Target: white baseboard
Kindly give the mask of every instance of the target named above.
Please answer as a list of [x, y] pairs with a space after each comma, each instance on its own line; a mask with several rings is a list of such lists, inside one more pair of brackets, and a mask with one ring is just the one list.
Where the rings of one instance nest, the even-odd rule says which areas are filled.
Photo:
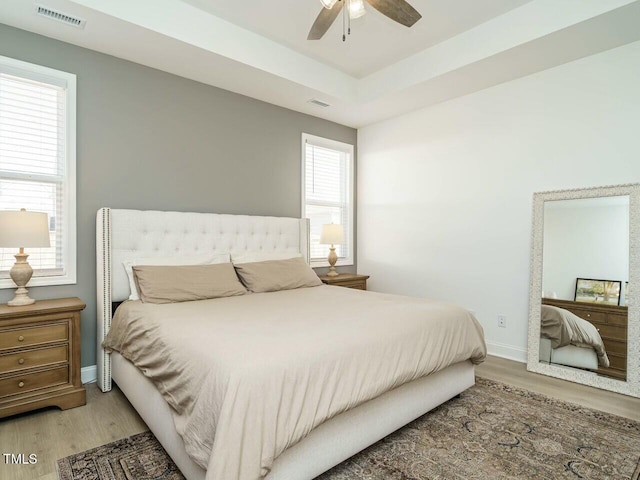
[[527, 350], [500, 343], [494, 342], [486, 342], [488, 354], [516, 361], [522, 363], [527, 363]]
[[97, 368], [96, 364], [91, 366], [81, 368], [81, 380], [82, 384], [97, 382]]

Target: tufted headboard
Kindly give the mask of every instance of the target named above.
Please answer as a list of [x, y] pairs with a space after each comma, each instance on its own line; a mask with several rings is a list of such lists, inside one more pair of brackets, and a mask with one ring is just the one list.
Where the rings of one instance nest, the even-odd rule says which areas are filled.
[[126, 300], [130, 296], [129, 284], [123, 265], [124, 261], [144, 257], [160, 257], [253, 251], [288, 253], [300, 253], [309, 263], [309, 225], [307, 219], [257, 216], [130, 210], [103, 208], [97, 212], [96, 233], [97, 277], [97, 353], [98, 383], [103, 392], [111, 389], [111, 370], [109, 354], [103, 350], [101, 345], [111, 325], [112, 303]]

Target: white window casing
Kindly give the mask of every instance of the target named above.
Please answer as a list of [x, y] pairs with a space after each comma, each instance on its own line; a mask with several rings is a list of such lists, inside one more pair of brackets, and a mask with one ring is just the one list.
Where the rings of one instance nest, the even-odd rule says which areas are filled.
[[[0, 56], [0, 210], [18, 210], [25, 207], [28, 211], [46, 212], [49, 216], [51, 248], [27, 248], [28, 260], [35, 273], [27, 286], [76, 284], [76, 75]], [[18, 248], [0, 248], [0, 288], [16, 288], [8, 273], [15, 261], [14, 256]]]
[[328, 266], [329, 245], [321, 245], [319, 242], [322, 225], [329, 223], [343, 224], [345, 240], [341, 245], [336, 245], [336, 252], [338, 256], [337, 266], [354, 265], [354, 146], [349, 144], [307, 134], [302, 134], [302, 218], [310, 218], [310, 248], [311, 266], [316, 267]]

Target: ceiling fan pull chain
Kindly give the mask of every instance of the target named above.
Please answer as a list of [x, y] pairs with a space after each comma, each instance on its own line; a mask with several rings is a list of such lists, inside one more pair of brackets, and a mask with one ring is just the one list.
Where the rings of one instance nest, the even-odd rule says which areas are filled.
[[347, 11], [349, 6], [348, 4], [348, 0], [339, 0], [345, 2], [343, 9], [343, 32], [342, 39], [344, 43], [346, 40], [345, 29], [346, 31], [346, 19], [348, 15]]

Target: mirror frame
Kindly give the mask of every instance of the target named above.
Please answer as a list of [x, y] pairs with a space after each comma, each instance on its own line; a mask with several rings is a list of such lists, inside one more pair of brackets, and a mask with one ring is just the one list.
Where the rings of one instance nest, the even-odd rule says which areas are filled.
[[[533, 193], [533, 220], [530, 273], [529, 323], [527, 370], [533, 372], [623, 394], [640, 398], [640, 298], [639, 294], [640, 278], [640, 184], [620, 185]], [[548, 201], [582, 199], [601, 197], [622, 196], [629, 195], [629, 298], [633, 300], [628, 303], [627, 350], [627, 380], [623, 381], [596, 375], [578, 370], [539, 362], [539, 351], [543, 268], [544, 204]]]

